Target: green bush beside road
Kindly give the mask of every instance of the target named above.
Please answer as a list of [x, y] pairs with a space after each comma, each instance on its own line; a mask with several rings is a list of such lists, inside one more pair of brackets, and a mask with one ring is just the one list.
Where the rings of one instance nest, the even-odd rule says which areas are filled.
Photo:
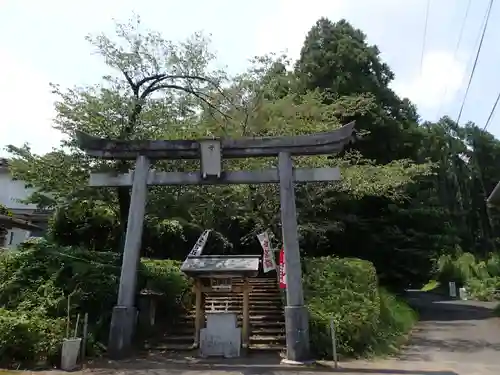
[[356, 259], [328, 257], [306, 259], [304, 266], [304, 283], [305, 297], [310, 315], [311, 348], [317, 358], [327, 358], [332, 356], [332, 348], [330, 332], [330, 322], [332, 318], [335, 324], [339, 356], [354, 357], [387, 353], [395, 349], [400, 344], [412, 327], [416, 320], [416, 315], [411, 308], [384, 289], [379, 288], [375, 268], [370, 262]]

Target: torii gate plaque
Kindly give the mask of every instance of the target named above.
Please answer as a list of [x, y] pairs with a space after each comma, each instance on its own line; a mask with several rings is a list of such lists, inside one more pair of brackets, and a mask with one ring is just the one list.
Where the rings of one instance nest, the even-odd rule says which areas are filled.
[[[340, 180], [339, 168], [316, 168], [294, 169], [292, 163], [292, 155], [314, 155], [339, 153], [353, 139], [354, 121], [334, 131], [309, 135], [230, 139], [176, 140], [138, 140], [128, 141], [101, 139], [80, 132], [76, 134], [79, 147], [89, 155], [100, 158], [136, 160], [135, 171], [126, 174], [94, 173], [90, 175], [90, 186], [132, 186], [132, 191], [117, 303], [113, 310], [108, 349], [110, 355], [115, 358], [124, 357], [130, 348], [136, 319], [135, 300], [137, 268], [139, 259], [148, 185], [252, 184], [279, 183], [283, 242], [285, 250], [285, 263], [287, 271], [287, 280], [285, 316], [287, 355], [288, 360], [300, 362], [310, 360], [309, 343], [308, 314], [304, 304], [297, 225], [295, 198], [293, 182], [331, 181]], [[278, 156], [278, 168], [254, 171], [222, 171], [222, 158], [277, 157]], [[150, 169], [150, 159], [201, 159], [201, 172], [161, 172]]]

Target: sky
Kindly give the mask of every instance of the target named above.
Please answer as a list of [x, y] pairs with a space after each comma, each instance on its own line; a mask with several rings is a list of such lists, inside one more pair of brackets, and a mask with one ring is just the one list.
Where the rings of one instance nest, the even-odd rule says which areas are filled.
[[[478, 0], [471, 2], [461, 42], [457, 49], [457, 43], [469, 0], [430, 0], [426, 34], [425, 27], [427, 0], [310, 0], [306, 1], [280, 0], [254, 0], [250, 2], [222, 0], [203, 1], [199, 0], [134, 0], [71, 0], [0, 0], [0, 66], [3, 73], [0, 85], [0, 156], [9, 156], [4, 147], [9, 144], [19, 146], [28, 142], [35, 153], [44, 153], [59, 145], [61, 136], [52, 126], [54, 97], [50, 91], [49, 83], [57, 83], [64, 87], [97, 83], [108, 70], [84, 38], [87, 34], [104, 32], [113, 35], [114, 20], [125, 21], [136, 13], [147, 27], [161, 32], [166, 39], [182, 41], [198, 30], [212, 35], [212, 47], [218, 55], [217, 65], [226, 66], [229, 73], [236, 73], [245, 70], [251, 57], [272, 52], [287, 52], [290, 57], [296, 58], [308, 31], [321, 16], [336, 21], [344, 18], [367, 34], [369, 43], [378, 45], [383, 59], [397, 75], [392, 87], [401, 96], [410, 98], [417, 106], [422, 119], [433, 121], [446, 114], [457, 119], [469, 78], [488, 1]], [[494, 5], [475, 73], [460, 122], [474, 121], [478, 126], [484, 126], [500, 88], [500, 50], [497, 46], [500, 30], [500, 3]], [[500, 139], [500, 114], [493, 118], [487, 129]]]

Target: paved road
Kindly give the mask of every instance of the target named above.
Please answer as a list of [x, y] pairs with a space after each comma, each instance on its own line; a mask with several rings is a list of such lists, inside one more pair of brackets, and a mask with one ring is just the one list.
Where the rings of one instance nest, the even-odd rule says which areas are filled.
[[462, 301], [446, 300], [439, 296], [427, 293], [413, 291], [409, 293], [410, 303], [420, 312], [420, 320], [407, 347], [402, 352], [398, 359], [404, 361], [442, 364], [448, 364], [454, 367], [463, 368], [460, 373], [470, 374], [474, 372], [465, 372], [469, 369], [479, 368], [478, 374], [490, 375], [487, 371], [493, 370], [492, 374], [500, 374], [500, 318], [492, 317], [492, 311], [496, 303], [472, 301]]
[[[399, 355], [392, 359], [372, 361], [356, 361], [340, 364], [341, 368], [337, 373], [354, 375], [369, 374], [373, 375], [392, 374], [421, 375], [500, 375], [500, 319], [492, 317], [491, 311], [495, 304], [469, 301], [450, 301], [431, 294], [414, 291], [409, 293], [409, 298], [412, 305], [419, 310], [421, 319], [408, 344]], [[168, 374], [187, 375], [255, 375], [259, 374], [272, 375], [288, 374], [290, 375], [331, 374], [333, 370], [330, 363], [314, 368], [296, 368], [279, 366], [279, 359], [268, 356], [225, 361], [223, 365], [220, 361], [214, 360], [201, 362], [195, 358], [176, 356], [155, 355], [150, 357], [117, 363], [112, 363], [85, 371], [105, 375], [115, 374], [138, 375], [164, 375]]]

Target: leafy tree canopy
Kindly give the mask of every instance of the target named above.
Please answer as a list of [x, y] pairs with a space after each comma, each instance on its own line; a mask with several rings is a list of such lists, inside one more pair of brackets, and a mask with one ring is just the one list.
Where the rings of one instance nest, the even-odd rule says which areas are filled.
[[[247, 70], [233, 77], [222, 70], [213, 69], [215, 56], [210, 49], [210, 40], [198, 32], [180, 44], [169, 41], [157, 32], [144, 29], [138, 18], [117, 26], [115, 36], [95, 35], [87, 38], [115, 74], [98, 78], [89, 86], [68, 88], [52, 85], [57, 96], [55, 125], [66, 137], [61, 147], [46, 155], [34, 155], [27, 146], [10, 148], [13, 175], [38, 189], [29, 200], [42, 206], [63, 208], [92, 202], [76, 212], [86, 212], [84, 223], [91, 223], [88, 213], [96, 207], [106, 214], [106, 225], [119, 226], [119, 230], [109, 229], [109, 233], [122, 233], [128, 216], [129, 189], [96, 189], [86, 186], [89, 172], [101, 170], [125, 171], [132, 167], [129, 163], [90, 159], [75, 147], [74, 131], [79, 130], [101, 137], [125, 139], [180, 139], [213, 136], [233, 137], [306, 134], [334, 129], [355, 119], [360, 140], [338, 155], [297, 158], [297, 166], [340, 166], [343, 178], [339, 183], [298, 185], [296, 190], [302, 249], [305, 255], [353, 256], [372, 261], [384, 282], [395, 287], [427, 281], [435, 258], [460, 246], [485, 255], [496, 248], [495, 229], [499, 220], [485, 209], [484, 198], [500, 178], [498, 163], [500, 144], [492, 135], [471, 123], [461, 128], [447, 116], [436, 123], [420, 123], [417, 109], [408, 99], [398, 97], [389, 86], [395, 75], [381, 59], [378, 47], [367, 44], [365, 34], [344, 20], [335, 23], [322, 17], [309, 31], [297, 62], [279, 54], [254, 58]], [[155, 187], [149, 191], [148, 221], [152, 226], [147, 235], [170, 236], [174, 233], [191, 233], [189, 228], [212, 227], [227, 240], [229, 251], [244, 252], [260, 251], [254, 239], [256, 231], [271, 227], [279, 235], [279, 200], [276, 185], [253, 186]], [[145, 238], [151, 256], [171, 257], [186, 241], [172, 241], [172, 246]], [[273, 159], [227, 160], [226, 169], [259, 169], [277, 164]], [[154, 168], [168, 170], [198, 170], [196, 162], [182, 161], [157, 161]], [[121, 250], [115, 238], [93, 238], [88, 240], [109, 245], [115, 251]], [[76, 220], [60, 214], [70, 224]], [[61, 233], [70, 229], [63, 225]]]

